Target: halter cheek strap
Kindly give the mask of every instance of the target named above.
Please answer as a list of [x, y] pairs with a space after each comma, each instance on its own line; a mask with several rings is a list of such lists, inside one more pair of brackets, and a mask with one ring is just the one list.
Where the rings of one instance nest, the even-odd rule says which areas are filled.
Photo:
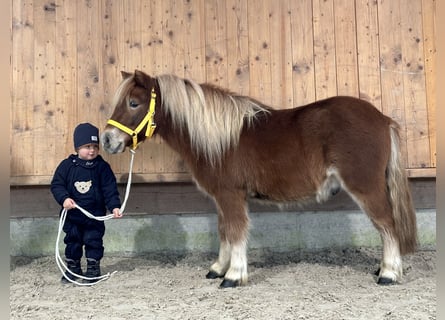
[[137, 135], [141, 132], [145, 125], [147, 125], [145, 136], [149, 139], [151, 138], [156, 128], [156, 124], [154, 122], [155, 109], [156, 101], [156, 94], [154, 88], [152, 88], [151, 93], [151, 98], [148, 111], [146, 115], [136, 128], [134, 130], [114, 120], [110, 119], [107, 122], [107, 123], [116, 127], [122, 131], [128, 134], [132, 137], [133, 142], [132, 149], [135, 150], [141, 142], [138, 143]]

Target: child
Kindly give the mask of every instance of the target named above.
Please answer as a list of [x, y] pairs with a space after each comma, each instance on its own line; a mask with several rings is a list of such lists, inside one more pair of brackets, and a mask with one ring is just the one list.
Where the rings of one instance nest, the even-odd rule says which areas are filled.
[[[119, 210], [121, 204], [115, 176], [110, 166], [99, 154], [99, 133], [97, 128], [89, 123], [82, 123], [75, 128], [73, 137], [76, 154], [71, 155], [60, 163], [55, 172], [51, 184], [51, 191], [56, 201], [68, 211], [63, 230], [66, 234], [64, 241], [66, 246], [65, 251], [66, 262], [69, 270], [82, 276], [81, 261], [84, 245], [87, 264], [86, 277], [97, 277], [101, 275], [100, 268], [100, 261], [104, 253], [103, 240], [105, 229], [104, 222], [89, 218], [76, 208], [76, 204], [96, 216], [105, 216], [107, 208], [112, 212], [115, 218], [123, 217]], [[67, 271], [62, 278], [62, 283], [70, 283], [66, 278], [76, 280], [77, 278]], [[88, 282], [95, 282], [99, 280], [91, 280]]]

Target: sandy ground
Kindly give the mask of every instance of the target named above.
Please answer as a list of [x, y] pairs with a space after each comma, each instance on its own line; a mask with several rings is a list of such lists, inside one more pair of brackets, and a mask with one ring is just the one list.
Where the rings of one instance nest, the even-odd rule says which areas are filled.
[[60, 283], [60, 274], [53, 256], [34, 259], [12, 257], [10, 277], [10, 319], [215, 319], [360, 319], [436, 319], [436, 252], [434, 248], [425, 249], [404, 258], [404, 279], [399, 285], [379, 286], [373, 273], [379, 267], [380, 249], [326, 250], [315, 253], [299, 252], [291, 253], [249, 252], [249, 285], [233, 289], [218, 289], [220, 280], [205, 280], [205, 274], [215, 255], [192, 253], [184, 255], [153, 255], [141, 257], [105, 257], [102, 262], [103, 272], [117, 271], [111, 278], [92, 287], [80, 287], [70, 284], [64, 285]]

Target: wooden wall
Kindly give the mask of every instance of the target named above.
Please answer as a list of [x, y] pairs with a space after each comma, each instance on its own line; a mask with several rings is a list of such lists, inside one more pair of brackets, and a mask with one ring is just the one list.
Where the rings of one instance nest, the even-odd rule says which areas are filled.
[[[12, 39], [11, 96], [11, 185], [48, 184], [58, 163], [73, 151], [72, 132], [77, 123], [88, 121], [102, 129], [111, 113], [110, 104], [114, 91], [121, 79], [119, 71], [141, 69], [153, 75], [170, 73], [204, 82], [211, 82], [254, 97], [278, 108], [286, 108], [303, 104], [334, 95], [351, 95], [367, 99], [405, 128], [403, 149], [407, 159], [406, 165], [411, 176], [435, 176], [436, 159], [435, 78], [436, 51], [435, 46], [435, 0], [429, 0], [239, 0], [50, 0], [13, 0], [11, 30]], [[183, 181], [190, 178], [181, 159], [157, 138], [137, 149], [134, 181]], [[111, 164], [117, 175], [125, 181], [129, 156], [128, 152], [117, 156], [103, 155]]]

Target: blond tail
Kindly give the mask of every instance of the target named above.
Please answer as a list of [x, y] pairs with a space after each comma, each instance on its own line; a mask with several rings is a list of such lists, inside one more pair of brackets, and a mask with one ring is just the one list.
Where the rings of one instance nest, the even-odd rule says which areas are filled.
[[399, 243], [400, 251], [402, 255], [414, 252], [417, 246], [417, 234], [416, 217], [412, 201], [410, 189], [400, 151], [400, 136], [399, 132], [400, 128], [397, 123], [392, 122], [390, 126], [391, 144], [391, 153], [389, 162], [387, 168], [387, 182], [392, 208], [392, 212], [395, 225], [395, 236]]

